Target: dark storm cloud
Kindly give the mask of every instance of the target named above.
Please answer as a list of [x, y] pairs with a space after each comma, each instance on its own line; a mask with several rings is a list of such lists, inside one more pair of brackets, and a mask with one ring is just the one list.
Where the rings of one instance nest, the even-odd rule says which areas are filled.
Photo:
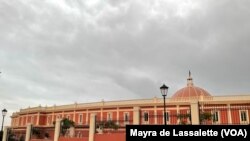
[[29, 106], [66, 104], [76, 102], [86, 102], [106, 100], [113, 100], [160, 97], [159, 87], [165, 82], [170, 88], [169, 97], [176, 91], [185, 86], [189, 68], [191, 70], [195, 85], [205, 88], [213, 95], [228, 94], [249, 94], [250, 67], [248, 63], [250, 52], [249, 44], [250, 18], [249, 1], [245, 0], [237, 1], [223, 0], [219, 1], [211, 0], [194, 1], [190, 0], [172, 0], [166, 1], [158, 0], [154, 1], [146, 0], [131, 1], [113, 0], [104, 1], [98, 0], [80, 1], [11, 1], [5, 0], [0, 2], [0, 69], [2, 73], [0, 79], [1, 106], [9, 109], [10, 113]]

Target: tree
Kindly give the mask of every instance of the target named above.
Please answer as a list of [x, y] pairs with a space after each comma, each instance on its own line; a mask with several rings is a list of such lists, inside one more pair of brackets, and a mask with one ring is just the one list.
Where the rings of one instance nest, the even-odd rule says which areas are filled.
[[71, 120], [70, 120], [67, 118], [63, 118], [61, 122], [61, 132], [64, 136], [66, 132], [70, 127], [75, 127], [75, 122]]
[[111, 120], [107, 120], [109, 121], [102, 121], [98, 123], [97, 124], [98, 131], [102, 131], [104, 128], [109, 129], [117, 130], [119, 127], [119, 125], [115, 124], [117, 123]]
[[106, 126], [104, 127], [109, 128], [116, 130], [120, 127], [113, 121], [110, 120], [106, 122]]
[[177, 114], [177, 118], [180, 120], [179, 124], [186, 125], [187, 123], [188, 122], [184, 121], [188, 119], [191, 120], [191, 114]]
[[32, 130], [32, 134], [36, 136], [38, 139], [40, 137], [41, 133], [40, 129], [36, 127], [33, 127]]
[[6, 140], [11, 141], [16, 141], [17, 139], [15, 135], [12, 131], [13, 130], [9, 129], [7, 130], [8, 134], [7, 132], [8, 136], [8, 139]]
[[201, 113], [200, 114], [200, 123], [202, 124], [206, 121], [208, 121], [212, 119], [213, 116], [214, 115], [209, 112], [203, 112]]

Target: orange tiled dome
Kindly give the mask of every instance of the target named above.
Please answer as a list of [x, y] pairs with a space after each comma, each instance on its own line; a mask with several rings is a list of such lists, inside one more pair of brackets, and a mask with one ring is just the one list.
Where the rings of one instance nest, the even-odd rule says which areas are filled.
[[197, 99], [197, 100], [201, 98], [202, 97], [211, 97], [211, 95], [205, 90], [199, 87], [194, 86], [193, 84], [193, 80], [191, 76], [191, 74], [189, 71], [189, 78], [187, 80], [187, 86], [177, 91], [172, 97], [172, 99], [180, 99], [178, 100], [185, 99]]

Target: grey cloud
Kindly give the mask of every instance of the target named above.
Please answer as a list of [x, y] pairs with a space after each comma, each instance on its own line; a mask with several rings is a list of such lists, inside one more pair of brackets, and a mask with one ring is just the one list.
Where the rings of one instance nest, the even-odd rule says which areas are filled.
[[0, 78], [1, 90], [1, 107], [5, 107], [13, 111], [30, 106], [61, 104], [66, 104], [76, 102], [87, 102], [105, 100], [115, 100], [141, 98], [160, 97], [159, 88], [164, 82], [170, 87], [169, 98], [176, 91], [186, 85], [188, 70], [192, 71], [195, 85], [205, 88], [213, 95], [249, 93], [249, 66], [247, 62], [249, 58], [249, 27], [250, 5], [248, 1], [191, 1], [187, 3], [180, 1], [126, 1], [110, 0], [108, 1], [69, 1], [54, 2], [34, 1], [30, 2], [22, 1], [0, 1], [0, 8], [0, 59], [0, 69], [3, 73]]

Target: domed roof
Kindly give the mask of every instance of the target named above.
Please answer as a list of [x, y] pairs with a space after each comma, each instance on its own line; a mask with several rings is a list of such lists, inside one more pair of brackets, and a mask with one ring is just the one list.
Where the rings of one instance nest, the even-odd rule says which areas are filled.
[[202, 88], [195, 86], [194, 86], [190, 71], [189, 72], [189, 76], [187, 80], [187, 86], [177, 91], [172, 97], [172, 99], [179, 100], [189, 100], [193, 99], [197, 100], [202, 99], [205, 97], [211, 97], [211, 96], [207, 91]]

